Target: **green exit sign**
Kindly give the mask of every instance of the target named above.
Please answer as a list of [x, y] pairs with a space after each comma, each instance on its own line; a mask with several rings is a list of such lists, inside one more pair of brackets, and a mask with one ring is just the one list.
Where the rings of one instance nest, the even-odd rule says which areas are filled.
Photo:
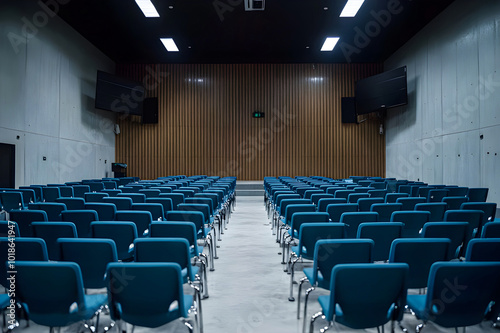
[[264, 118], [265, 114], [264, 112], [256, 111], [255, 110], [252, 114], [253, 118]]

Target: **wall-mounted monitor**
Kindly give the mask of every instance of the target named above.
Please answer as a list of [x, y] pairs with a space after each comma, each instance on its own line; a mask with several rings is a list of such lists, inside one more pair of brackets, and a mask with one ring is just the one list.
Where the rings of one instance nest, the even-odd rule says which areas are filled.
[[135, 115], [142, 115], [143, 111], [143, 104], [145, 89], [141, 82], [139, 82], [124, 78], [101, 71], [97, 71], [95, 105], [96, 108], [120, 113]]
[[407, 87], [407, 75], [406, 66], [404, 66], [399, 68], [360, 80], [356, 84], [356, 111], [358, 115], [365, 114], [403, 105], [408, 104]]

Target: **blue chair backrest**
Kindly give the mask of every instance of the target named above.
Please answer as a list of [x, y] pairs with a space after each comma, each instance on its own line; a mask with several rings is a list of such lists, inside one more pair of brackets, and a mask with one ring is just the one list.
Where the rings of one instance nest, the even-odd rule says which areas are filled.
[[358, 203], [358, 200], [362, 198], [369, 198], [369, 194], [367, 193], [359, 193], [355, 192], [348, 195], [347, 203]]
[[389, 255], [392, 242], [396, 239], [401, 237], [403, 223], [397, 222], [369, 222], [367, 223], [361, 223], [358, 227], [357, 238], [362, 239], [371, 239], [374, 241], [373, 256], [373, 261], [386, 261], [389, 259]]
[[469, 189], [468, 187], [461, 187], [455, 186], [457, 187], [449, 187], [445, 188], [448, 190], [448, 196], [451, 197], [466, 197]]
[[393, 213], [402, 209], [402, 204], [394, 203], [383, 203], [379, 204], [372, 204], [371, 208], [370, 209], [371, 212], [377, 212], [379, 215], [379, 221], [382, 222], [389, 222]]
[[91, 223], [91, 237], [96, 238], [104, 238], [111, 239], [115, 242], [117, 254], [119, 260], [127, 260], [132, 258], [134, 254], [129, 251], [130, 246], [138, 236], [137, 233], [137, 228], [135, 223], [127, 221], [100, 221]]
[[[168, 198], [163, 198], [157, 197], [159, 198], [146, 198], [146, 203], [152, 203], [161, 204], [163, 207], [163, 211], [164, 213], [163, 218], [165, 218], [165, 214], [168, 210], [169, 211], [173, 210], [173, 204], [172, 199]], [[208, 198], [203, 198], [201, 199], [205, 199], [212, 200]]]
[[329, 222], [329, 214], [325, 212], [306, 212], [300, 211], [302, 212], [296, 212], [292, 214], [290, 226], [293, 231], [292, 237], [298, 238], [299, 231], [302, 224], [307, 223], [320, 223]]
[[68, 222], [73, 222], [76, 226], [79, 237], [90, 237], [91, 232], [90, 231], [90, 226], [91, 222], [98, 221], [98, 213], [94, 210], [68, 210], [61, 213], [63, 221]]
[[34, 237], [41, 238], [45, 240], [47, 247], [48, 255], [50, 260], [60, 260], [60, 249], [57, 243], [57, 238], [77, 238], [78, 236], [77, 230], [75, 224], [71, 222], [33, 222], [32, 226]]
[[74, 192], [73, 187], [69, 186], [61, 186], [59, 187], [60, 193], [60, 197], [63, 197], [70, 198], [74, 197]]
[[288, 204], [286, 208], [284, 223], [288, 225], [292, 224], [291, 223], [291, 219], [293, 214], [300, 212], [307, 212], [311, 213], [316, 211], [316, 206], [313, 204]]
[[442, 202], [446, 203], [447, 205], [447, 209], [450, 210], [456, 210], [460, 209], [461, 205], [466, 202], [468, 202], [468, 198], [464, 196], [460, 196], [452, 197], [449, 196], [442, 198]]
[[196, 229], [196, 225], [192, 222], [171, 221], [169, 222], [152, 222], [151, 227], [151, 237], [174, 238], [183, 238], [187, 240], [190, 246], [193, 250], [193, 255], [198, 256], [201, 252], [197, 244]]
[[448, 196], [448, 190], [446, 189], [433, 189], [429, 191], [427, 201], [430, 202], [442, 202], [442, 199], [447, 196]]
[[[113, 263], [108, 266], [107, 276], [109, 281], [108, 290], [111, 316], [113, 320], [120, 319], [130, 324], [145, 327], [158, 327], [178, 318], [183, 317], [188, 318], [186, 302], [183, 291], [183, 282], [181, 274], [181, 267], [176, 263]], [[135, 277], [129, 281], [123, 279], [123, 275]], [[173, 302], [177, 302], [178, 307], [170, 307]], [[151, 297], [151, 295], [160, 295], [163, 297]], [[148, 312], [148, 316], [143, 315]]]
[[138, 191], [146, 196], [146, 198], [151, 198], [156, 197], [158, 198], [161, 192], [160, 190], [154, 189], [142, 189]]
[[115, 217], [115, 221], [129, 221], [135, 223], [139, 237], [145, 236], [149, 232], [149, 228], [152, 221], [152, 216], [150, 212], [146, 211], [135, 211], [131, 210], [129, 211], [117, 211]]
[[133, 203], [145, 203], [145, 199], [146, 197], [144, 194], [140, 193], [120, 193], [116, 196], [119, 197], [127, 197], [132, 199]]
[[320, 198], [317, 205], [318, 207], [318, 211], [321, 212], [326, 212], [327, 206], [331, 204], [336, 204], [347, 203], [347, 200], [343, 198]]
[[467, 202], [462, 204], [460, 208], [460, 209], [471, 210], [481, 210], [484, 212], [482, 224], [483, 225], [489, 222], [493, 222], [495, 219], [496, 212], [497, 208], [497, 204], [495, 203], [478, 202], [474, 202], [470, 201], [472, 202]]
[[408, 288], [423, 288], [427, 287], [428, 277], [429, 271], [433, 263], [440, 261], [447, 261], [451, 242], [448, 238], [413, 238], [409, 239], [405, 238], [401, 238], [393, 241], [390, 252], [389, 263], [408, 263], [410, 270], [408, 284]]
[[446, 238], [450, 239], [450, 243], [449, 260], [459, 257], [461, 253], [463, 253], [472, 235], [472, 231], [467, 222], [429, 222], [424, 224], [421, 235], [425, 238]]
[[82, 198], [75, 198], [61, 197], [56, 199], [57, 204], [58, 203], [62, 203], [66, 205], [67, 210], [83, 210], [85, 206], [85, 200]]
[[443, 221], [444, 217], [444, 214], [447, 208], [447, 207], [446, 203], [439, 202], [436, 202], [432, 203], [420, 203], [415, 205], [415, 211], [426, 211], [430, 212], [429, 221], [430, 222], [436, 222]]
[[400, 203], [403, 205], [401, 210], [413, 210], [415, 209], [415, 205], [419, 203], [425, 203], [426, 201], [426, 199], [425, 198], [415, 197], [402, 197], [396, 199], [396, 203]]
[[372, 204], [384, 203], [384, 199], [379, 197], [374, 198], [370, 197], [371, 198], [360, 198], [357, 203], [358, 203], [360, 213], [361, 212], [369, 212], [371, 208]]
[[103, 202], [103, 198], [105, 197], [109, 197], [109, 194], [100, 192], [87, 192], [89, 193], [85, 193], [85, 202], [88, 203], [98, 203]]
[[1, 221], [0, 219], [0, 237], [9, 237], [7, 236], [15, 237], [19, 237], [21, 236], [17, 222], [11, 220], [7, 221]]
[[116, 247], [114, 241], [110, 239], [76, 238], [59, 238], [57, 241], [60, 248], [60, 261], [65, 261], [74, 262], [78, 264], [81, 270], [83, 283], [85, 288], [102, 288], [106, 287], [105, 278], [106, 268], [109, 263], [118, 261]]
[[73, 185], [74, 197], [85, 198], [85, 193], [90, 192], [90, 186], [86, 185]]
[[480, 210], [449, 210], [445, 212], [444, 221], [463, 222], [468, 222], [471, 233], [471, 237], [473, 238], [480, 235], [481, 231], [484, 213]]
[[132, 205], [131, 210], [146, 211], [150, 212], [154, 221], [163, 220], [164, 218], [164, 214], [163, 205], [158, 203], [135, 203], [133, 204]]
[[[407, 294], [407, 281], [409, 273], [408, 264], [386, 264], [382, 265], [366, 264], [338, 264], [333, 268], [330, 289], [329, 310], [325, 315], [328, 321], [336, 321], [350, 328], [361, 329], [382, 326], [389, 321], [394, 319], [401, 320], [403, 315]], [[337, 308], [343, 311], [336, 312]]]
[[61, 197], [61, 193], [60, 192], [59, 187], [43, 187], [42, 190], [45, 203], [46, 202], [55, 202], [57, 198]]
[[387, 190], [381, 189], [374, 189], [376, 190], [372, 190], [368, 191], [368, 194], [370, 194], [370, 197], [373, 198], [377, 197], [382, 198], [385, 200], [385, 197], [387, 193]]
[[5, 191], [4, 192], [0, 192], [0, 201], [4, 210], [8, 212], [24, 209], [25, 208], [24, 203], [23, 195], [21, 192]]
[[488, 194], [489, 189], [487, 188], [470, 188], [468, 189], [467, 198], [468, 196], [470, 202], [486, 202]]
[[10, 220], [15, 221], [18, 225], [20, 233], [23, 237], [33, 237], [33, 232], [31, 226], [31, 222], [37, 222], [48, 221], [47, 213], [42, 210], [27, 210], [23, 211], [11, 211], [10, 216]]
[[[444, 327], [464, 327], [481, 323], [492, 300], [498, 302], [499, 284], [492, 281], [500, 281], [500, 263], [472, 262], [440, 262], [432, 265], [429, 275], [428, 286], [425, 302], [425, 309], [423, 320], [431, 319], [435, 323]], [[454, 292], [451, 297], [447, 298], [448, 302], [437, 302], [437, 300], [443, 300], [442, 295], [450, 295], [450, 291]], [[452, 284], [454, 291], [450, 290], [450, 283]], [[437, 306], [440, 311], [435, 311]]]
[[184, 195], [181, 193], [162, 193], [161, 195], [160, 193], [160, 198], [168, 198], [172, 200], [173, 206], [173, 210], [176, 210], [179, 204], [184, 202]]
[[356, 238], [358, 227], [361, 223], [372, 222], [378, 222], [378, 217], [379, 219], [378, 213], [374, 212], [346, 212], [341, 215], [340, 222], [345, 224], [346, 238]]
[[45, 211], [47, 215], [48, 221], [62, 221], [62, 217], [61, 215], [62, 211], [67, 210], [67, 209], [66, 205], [62, 203], [50, 202], [41, 202], [39, 203], [29, 204], [29, 209], [32, 210], [41, 210]]
[[89, 210], [93, 210], [97, 212], [99, 220], [108, 221], [110, 221], [115, 220], [116, 212], [117, 212], [116, 207], [113, 203], [92, 202], [90, 203], [86, 203], [85, 205], [85, 209]]
[[298, 256], [302, 256], [306, 259], [313, 259], [315, 246], [317, 241], [321, 239], [340, 239], [344, 238], [344, 224], [338, 223], [304, 223], [300, 226], [299, 233]]
[[315, 280], [320, 288], [330, 288], [330, 283], [332, 270], [335, 265], [345, 263], [372, 263], [372, 252], [374, 244], [373, 240], [369, 239], [321, 239], [316, 242], [314, 253], [314, 266], [313, 271], [316, 276]]
[[115, 204], [117, 211], [122, 210], [131, 210], [131, 209], [133, 202], [131, 198], [127, 197], [104, 197], [102, 200], [103, 203], [111, 203]]
[[401, 198], [405, 198], [409, 197], [409, 194], [407, 193], [387, 193], [385, 197], [385, 203], [397, 203], [397, 199]]
[[484, 238], [500, 238], [500, 222], [489, 222], [484, 225], [482, 231], [481, 237]]
[[391, 215], [390, 222], [401, 222], [404, 224], [402, 232], [402, 237], [411, 238], [420, 237], [420, 231], [423, 227], [425, 223], [429, 222], [430, 218], [430, 213], [426, 211], [396, 211]]
[[356, 204], [331, 204], [327, 206], [327, 213], [329, 214], [331, 222], [339, 222], [342, 214], [348, 212], [357, 212], [358, 210], [358, 205]]
[[480, 239], [473, 239], [468, 243], [465, 258], [466, 261], [479, 261], [500, 262], [500, 238], [484, 238]]

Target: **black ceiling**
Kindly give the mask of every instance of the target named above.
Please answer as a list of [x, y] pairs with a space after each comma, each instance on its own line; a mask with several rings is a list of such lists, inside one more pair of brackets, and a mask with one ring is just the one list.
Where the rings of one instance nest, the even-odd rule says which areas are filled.
[[[366, 0], [355, 18], [339, 18], [340, 13], [347, 0], [266, 0], [264, 11], [245, 12], [243, 0], [152, 0], [161, 18], [145, 18], [134, 0], [72, 0], [59, 7], [58, 14], [82, 35], [117, 63], [313, 63], [382, 62], [448, 6], [454, 0]], [[319, 52], [326, 36], [338, 36], [342, 38], [333, 52]], [[173, 37], [180, 50], [176, 53], [167, 52], [160, 41], [160, 37]], [[390, 15], [375, 15], [374, 13], [390, 13]], [[368, 35], [363, 35], [358, 31], [368, 31]]]

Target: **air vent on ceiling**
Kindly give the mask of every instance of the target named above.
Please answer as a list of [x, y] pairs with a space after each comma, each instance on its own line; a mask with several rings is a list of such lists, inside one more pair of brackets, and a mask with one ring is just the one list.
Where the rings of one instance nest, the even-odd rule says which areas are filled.
[[245, 10], [248, 11], [261, 11], [265, 10], [265, 0], [245, 0]]

